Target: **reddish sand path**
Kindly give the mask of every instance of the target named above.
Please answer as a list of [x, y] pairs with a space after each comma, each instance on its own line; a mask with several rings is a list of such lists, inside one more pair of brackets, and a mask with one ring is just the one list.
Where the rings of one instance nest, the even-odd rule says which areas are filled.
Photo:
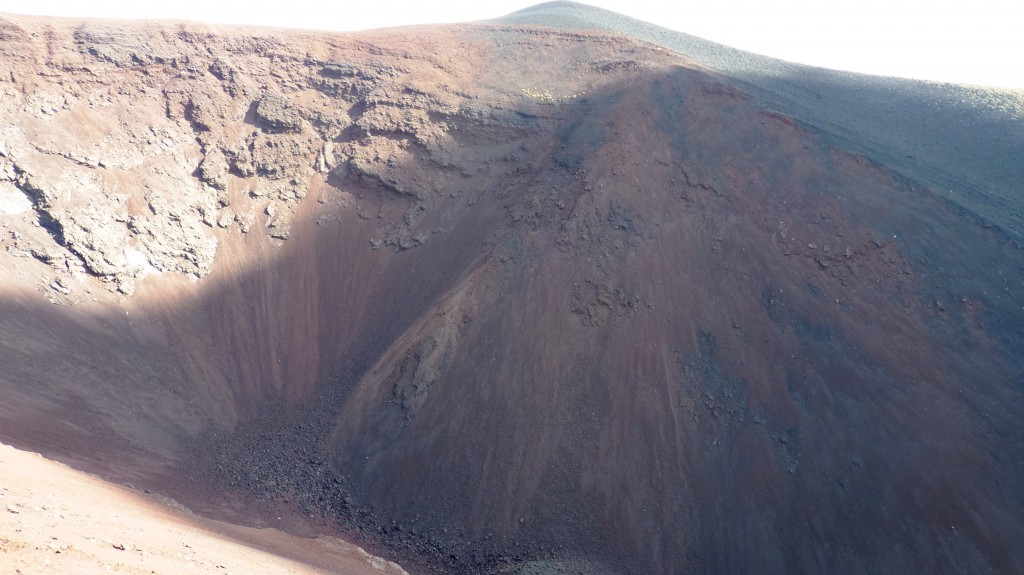
[[343, 573], [357, 575], [405, 575], [397, 565], [369, 555], [354, 545], [332, 538], [302, 539], [274, 529], [252, 529], [197, 517], [173, 501], [118, 486], [36, 455], [0, 443], [0, 571], [2, 575], [115, 573], [150, 574], [232, 573], [297, 574]]

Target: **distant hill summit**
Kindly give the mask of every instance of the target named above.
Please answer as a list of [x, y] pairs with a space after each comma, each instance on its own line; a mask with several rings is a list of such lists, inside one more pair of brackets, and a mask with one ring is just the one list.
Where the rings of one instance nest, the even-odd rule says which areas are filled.
[[565, 29], [597, 29], [633, 37], [677, 52], [697, 65], [742, 83], [746, 91], [758, 95], [767, 107], [789, 114], [811, 125], [828, 130], [857, 149], [943, 191], [945, 198], [990, 224], [997, 225], [1024, 239], [1024, 212], [1016, 204], [1024, 191], [1024, 91], [876, 76], [806, 66], [740, 50], [600, 8], [570, 1], [555, 1], [538, 4], [495, 20], [504, 23], [541, 25]]

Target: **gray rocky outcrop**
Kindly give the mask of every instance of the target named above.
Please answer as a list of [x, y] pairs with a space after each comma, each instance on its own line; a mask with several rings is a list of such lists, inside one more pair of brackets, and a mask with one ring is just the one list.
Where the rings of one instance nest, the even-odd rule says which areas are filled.
[[255, 115], [261, 129], [270, 132], [299, 132], [302, 128], [302, 118], [298, 111], [279, 93], [272, 91], [266, 91], [256, 104]]

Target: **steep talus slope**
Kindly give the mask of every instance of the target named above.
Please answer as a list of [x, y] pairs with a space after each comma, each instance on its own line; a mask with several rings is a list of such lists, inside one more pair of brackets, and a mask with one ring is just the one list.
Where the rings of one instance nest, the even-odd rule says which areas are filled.
[[[361, 543], [424, 572], [535, 573], [820, 572], [1014, 572], [1024, 567], [1016, 542], [1024, 537], [1023, 428], [1024, 253], [1013, 227], [946, 195], [870, 132], [797, 114], [803, 103], [754, 80], [703, 69], [662, 48], [602, 32], [488, 24], [341, 35], [9, 18], [0, 28], [0, 49], [12, 72], [1, 81], [0, 205], [4, 220], [2, 352], [0, 435], [114, 477], [168, 492], [209, 514], [259, 524], [282, 515], [301, 533], [336, 525]], [[962, 179], [984, 196], [984, 175], [964, 172]]]
[[[590, 96], [560, 136], [569, 148], [586, 150], [563, 197], [558, 222], [519, 230], [495, 269], [471, 278], [376, 364], [338, 418], [338, 468], [351, 471], [356, 493], [389, 515], [422, 528], [464, 526], [468, 537], [522, 539], [605, 559], [625, 572], [813, 571], [825, 568], [856, 572], [993, 569], [1011, 572], [1022, 560], [1012, 549], [1021, 525], [1005, 506], [1018, 500], [1019, 419], [1020, 265], [1020, 248], [1001, 234], [971, 224], [973, 237], [953, 243], [944, 236], [960, 214], [879, 165], [828, 146], [828, 138], [775, 114], [760, 111], [749, 98], [697, 72], [642, 75], [625, 90]], [[524, 193], [526, 206], [549, 191], [543, 176]], [[565, 172], [558, 155], [540, 174]]]

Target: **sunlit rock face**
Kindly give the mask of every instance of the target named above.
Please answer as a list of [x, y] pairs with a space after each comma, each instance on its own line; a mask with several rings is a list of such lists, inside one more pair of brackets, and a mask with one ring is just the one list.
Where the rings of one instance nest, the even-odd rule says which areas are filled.
[[1, 252], [0, 438], [181, 499], [201, 513], [257, 524], [284, 509], [301, 518], [301, 532], [336, 529], [417, 573], [1015, 572], [1024, 569], [1023, 391], [1024, 367], [1024, 276], [1018, 170], [1004, 160], [1024, 147], [1019, 95], [810, 71], [749, 55], [730, 60], [690, 37], [665, 37], [597, 10], [557, 2], [503, 21], [344, 35], [163, 24], [70, 21], [9, 17], [0, 22], [0, 192]]

